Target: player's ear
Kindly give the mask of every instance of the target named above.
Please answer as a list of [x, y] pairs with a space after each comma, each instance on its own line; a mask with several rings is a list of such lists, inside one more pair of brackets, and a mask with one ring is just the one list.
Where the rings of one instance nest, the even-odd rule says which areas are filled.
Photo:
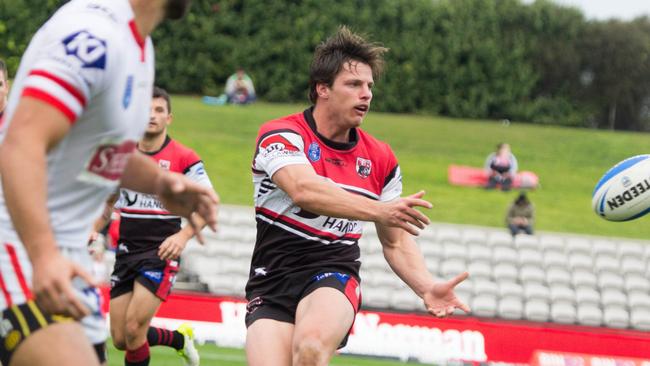
[[323, 99], [327, 99], [329, 98], [330, 88], [327, 84], [323, 83], [318, 83], [316, 86], [316, 90], [318, 97]]

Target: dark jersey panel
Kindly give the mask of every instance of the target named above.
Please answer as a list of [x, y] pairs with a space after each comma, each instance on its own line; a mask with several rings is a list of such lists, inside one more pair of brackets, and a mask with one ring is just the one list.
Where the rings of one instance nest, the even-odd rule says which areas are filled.
[[360, 256], [360, 250], [358, 245], [340, 244], [329, 244], [325, 251], [322, 242], [307, 240], [284, 229], [257, 219], [257, 239], [251, 262], [250, 278], [247, 287], [247, 292], [251, 288], [272, 286], [273, 282], [282, 281], [285, 274], [299, 269], [303, 271], [312, 268], [316, 270], [325, 269], [336, 270], [353, 275], [358, 279], [359, 275], [360, 262], [356, 261]]
[[[120, 234], [119, 245], [125, 245], [128, 251], [120, 250], [117, 251], [117, 256], [128, 254], [136, 254], [151, 251], [157, 252], [159, 245], [168, 237], [180, 231], [181, 227], [181, 218], [159, 219], [148, 219], [142, 218], [134, 219], [122, 217], [120, 223]], [[151, 228], [147, 230], [143, 230], [143, 228]]]

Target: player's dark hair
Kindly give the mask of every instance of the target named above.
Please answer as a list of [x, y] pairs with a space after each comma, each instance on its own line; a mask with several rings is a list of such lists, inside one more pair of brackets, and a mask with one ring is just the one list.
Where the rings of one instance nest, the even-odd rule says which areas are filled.
[[3, 74], [3, 76], [5, 80], [8, 79], [8, 72], [6, 64], [4, 61], [5, 60], [0, 59], [0, 70]]
[[168, 113], [170, 113], [171, 115], [172, 109], [171, 104], [170, 97], [166, 90], [157, 86], [154, 86], [153, 91], [153, 98], [161, 98], [165, 100], [167, 105]]
[[310, 67], [309, 88], [309, 98], [311, 102], [315, 104], [318, 96], [316, 89], [317, 84], [326, 84], [331, 88], [337, 75], [343, 68], [344, 64], [350, 64], [355, 61], [364, 63], [370, 66], [374, 78], [378, 78], [382, 71], [384, 64], [383, 55], [388, 49], [376, 43], [367, 42], [363, 37], [352, 32], [345, 26], [341, 26], [335, 34], [322, 43], [317, 47]]

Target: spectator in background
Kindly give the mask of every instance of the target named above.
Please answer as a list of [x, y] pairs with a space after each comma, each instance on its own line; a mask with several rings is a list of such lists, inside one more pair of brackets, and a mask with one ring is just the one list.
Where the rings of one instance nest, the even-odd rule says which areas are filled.
[[255, 90], [252, 79], [245, 73], [244, 69], [240, 67], [236, 72], [227, 79], [225, 90], [229, 103], [238, 104], [246, 104], [254, 102], [256, 98]]
[[5, 62], [0, 58], [0, 117], [1, 119], [7, 104], [7, 98], [9, 90], [8, 83], [8, 71]]
[[513, 237], [514, 238], [518, 233], [523, 232], [529, 235], [533, 235], [533, 228], [535, 211], [533, 205], [528, 198], [525, 192], [521, 192], [513, 203], [509, 207], [506, 218], [506, 223]]
[[494, 189], [499, 183], [503, 192], [511, 189], [513, 180], [517, 172], [518, 166], [517, 160], [511, 152], [510, 145], [506, 143], [501, 143], [497, 145], [497, 150], [488, 156], [485, 163], [485, 169], [488, 174], [488, 182], [486, 188], [489, 189]]

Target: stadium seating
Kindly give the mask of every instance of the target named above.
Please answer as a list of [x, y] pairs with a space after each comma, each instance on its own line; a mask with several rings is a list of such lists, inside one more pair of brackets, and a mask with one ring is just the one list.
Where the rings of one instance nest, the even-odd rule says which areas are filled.
[[[472, 277], [457, 287], [457, 295], [473, 308], [473, 316], [597, 326], [650, 330], [650, 268], [647, 264], [650, 259], [650, 244], [642, 241], [562, 234], [541, 233], [535, 236], [518, 236], [515, 240], [503, 229], [433, 223], [416, 238], [428, 268], [439, 278], [447, 278], [467, 270]], [[218, 294], [243, 297], [256, 234], [253, 208], [234, 206], [223, 206], [220, 212], [219, 233], [204, 232], [207, 243], [203, 246], [193, 241], [188, 245], [181, 266], [182, 278], [198, 278], [210, 291]], [[391, 271], [383, 256], [374, 225], [366, 225], [364, 236], [360, 241], [362, 266], [362, 283], [364, 307], [409, 312], [425, 310], [420, 299]]]

